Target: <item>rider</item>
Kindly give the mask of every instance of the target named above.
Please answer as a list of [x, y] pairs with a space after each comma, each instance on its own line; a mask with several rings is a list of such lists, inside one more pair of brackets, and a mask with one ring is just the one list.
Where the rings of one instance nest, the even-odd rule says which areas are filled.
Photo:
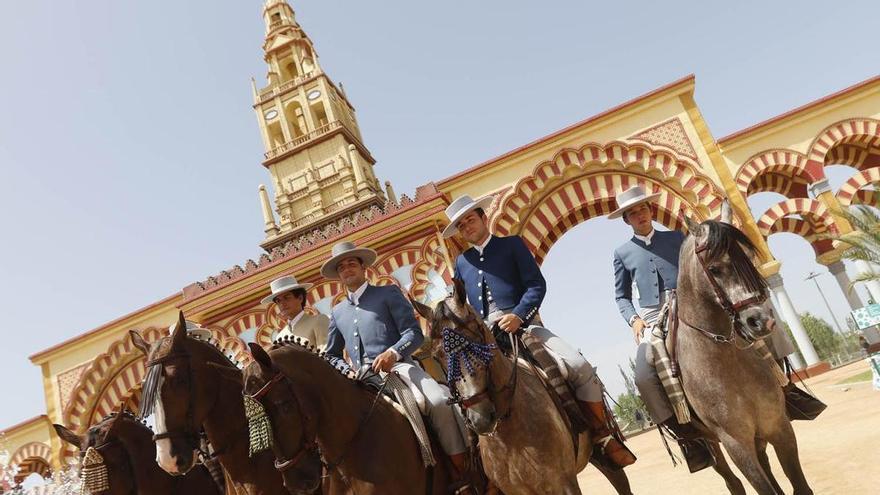
[[450, 204], [445, 210], [450, 222], [442, 234], [446, 239], [458, 233], [473, 246], [457, 257], [455, 264], [455, 276], [464, 283], [469, 303], [491, 328], [495, 325], [505, 332], [514, 333], [522, 329], [539, 342], [549, 355], [566, 370], [579, 407], [588, 421], [596, 442], [610, 461], [621, 467], [632, 464], [635, 460], [633, 454], [609, 432], [603, 398], [603, 387], [594, 369], [582, 355], [545, 327], [531, 322], [541, 323], [537, 314], [546, 292], [546, 282], [533, 256], [520, 236], [499, 237], [491, 235], [485, 210], [491, 202], [491, 196], [475, 202], [470, 196], [464, 195]]
[[459, 489], [455, 493], [463, 493], [470, 488], [464, 480], [467, 475], [466, 446], [452, 405], [448, 404], [450, 393], [413, 362], [411, 355], [423, 343], [424, 337], [415, 316], [414, 309], [398, 287], [392, 285], [376, 286], [367, 283], [366, 270], [375, 261], [377, 254], [372, 249], [356, 247], [353, 242], [341, 242], [332, 247], [332, 257], [321, 266], [321, 274], [327, 279], [340, 279], [347, 290], [347, 297], [333, 308], [326, 353], [333, 358], [342, 360], [344, 348], [355, 367], [371, 366], [375, 372], [396, 372], [413, 392], [422, 395], [420, 403], [425, 403], [428, 417], [438, 436], [439, 443], [449, 457], [457, 472]]
[[288, 321], [283, 329], [277, 333], [276, 338], [293, 337], [298, 337], [306, 339], [322, 351], [326, 343], [329, 323], [329, 318], [324, 314], [310, 315], [304, 312], [307, 290], [314, 285], [309, 283], [299, 284], [294, 276], [285, 276], [274, 280], [270, 284], [271, 294], [262, 300], [261, 304], [267, 304], [273, 302], [277, 305], [281, 315]]
[[[677, 283], [679, 252], [685, 237], [680, 231], [657, 231], [652, 227], [653, 213], [651, 204], [660, 194], [647, 195], [641, 187], [635, 186], [617, 195], [617, 209], [609, 215], [609, 220], [621, 217], [633, 228], [634, 236], [614, 251], [613, 261], [615, 281], [615, 297], [620, 313], [631, 327], [638, 346], [634, 379], [643, 400], [654, 422], [665, 425], [675, 433], [691, 472], [695, 472], [714, 465], [714, 458], [698, 430], [691, 423], [679, 424], [675, 417], [672, 406], [664, 390], [651, 356], [647, 355], [651, 348], [644, 331], [647, 326], [656, 324], [669, 291], [675, 291]], [[641, 316], [636, 310], [633, 304], [632, 285], [637, 287]]]

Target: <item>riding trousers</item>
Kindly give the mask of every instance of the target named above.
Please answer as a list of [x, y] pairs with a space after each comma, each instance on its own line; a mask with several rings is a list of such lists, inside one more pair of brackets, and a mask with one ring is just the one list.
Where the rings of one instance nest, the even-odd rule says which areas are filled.
[[[523, 330], [539, 340], [547, 352], [556, 362], [562, 375], [573, 389], [577, 400], [585, 402], [600, 402], [603, 398], [603, 386], [594, 368], [578, 350], [574, 348], [547, 328], [539, 325], [531, 325]], [[504, 313], [500, 311], [489, 315], [485, 323], [491, 328], [494, 324]]]
[[402, 361], [395, 364], [392, 368], [391, 372], [397, 372], [400, 377], [408, 386], [431, 423], [437, 436], [440, 444], [446, 454], [451, 455], [462, 453], [467, 449], [462, 432], [460, 419], [453, 405], [446, 403], [450, 396], [449, 389], [438, 383], [426, 372], [421, 368], [408, 361]]

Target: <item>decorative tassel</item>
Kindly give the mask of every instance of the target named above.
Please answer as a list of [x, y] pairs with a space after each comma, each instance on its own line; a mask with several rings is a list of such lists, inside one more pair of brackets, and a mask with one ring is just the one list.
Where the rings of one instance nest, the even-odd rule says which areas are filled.
[[255, 454], [271, 448], [273, 444], [273, 437], [271, 423], [263, 405], [247, 396], [243, 396], [245, 412], [248, 422], [249, 444], [249, 455], [251, 458]]
[[108, 471], [103, 458], [98, 451], [91, 447], [89, 447], [84, 455], [81, 472], [82, 488], [82, 495], [96, 494], [110, 489], [108, 475]]

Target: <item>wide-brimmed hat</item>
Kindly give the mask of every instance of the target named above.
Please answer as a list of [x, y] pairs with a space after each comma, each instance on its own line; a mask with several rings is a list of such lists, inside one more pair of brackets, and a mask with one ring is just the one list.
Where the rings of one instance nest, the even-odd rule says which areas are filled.
[[307, 290], [314, 285], [310, 283], [299, 283], [293, 275], [287, 275], [274, 280], [270, 284], [271, 291], [270, 295], [262, 299], [261, 304], [267, 304], [274, 301], [275, 297], [283, 293], [299, 289]]
[[344, 258], [355, 257], [361, 259], [365, 266], [368, 267], [374, 263], [377, 257], [376, 251], [368, 248], [359, 248], [353, 242], [346, 241], [335, 244], [331, 251], [331, 258], [324, 263], [321, 267], [321, 273], [325, 278], [332, 279], [339, 279], [336, 267], [339, 262]]
[[625, 211], [639, 204], [653, 201], [661, 195], [660, 193], [656, 193], [648, 195], [641, 186], [634, 186], [616, 195], [617, 209], [607, 216], [610, 219], [614, 219], [622, 216]]
[[[200, 338], [206, 340], [212, 338], [210, 330], [200, 327], [197, 323], [187, 320], [186, 321], [186, 330], [188, 335]], [[177, 325], [177, 322], [169, 326], [168, 331], [169, 335], [173, 333], [174, 330]]]
[[493, 200], [493, 196], [487, 196], [475, 201], [468, 195], [463, 195], [451, 203], [444, 211], [449, 219], [449, 224], [444, 230], [442, 234], [444, 238], [448, 238], [454, 235], [458, 232], [457, 223], [464, 215], [478, 208], [485, 210], [490, 206]]

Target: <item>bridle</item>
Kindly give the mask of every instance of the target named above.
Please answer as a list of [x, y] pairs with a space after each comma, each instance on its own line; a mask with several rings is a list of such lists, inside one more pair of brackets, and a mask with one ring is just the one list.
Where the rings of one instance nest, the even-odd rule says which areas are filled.
[[303, 459], [306, 454], [320, 454], [316, 440], [317, 434], [316, 428], [311, 420], [310, 416], [306, 414], [297, 396], [294, 392], [290, 382], [283, 373], [278, 372], [254, 394], [243, 394], [247, 397], [256, 402], [262, 403], [261, 399], [267, 395], [269, 391], [275, 387], [278, 383], [283, 382], [296, 407], [297, 413], [301, 419], [304, 426], [303, 433], [303, 440], [302, 444], [294, 455], [288, 459], [279, 459], [277, 455], [274, 464], [276, 470], [283, 473], [293, 468]]
[[306, 414], [293, 388], [291, 379], [278, 370], [275, 375], [255, 393], [250, 395], [244, 394], [250, 399], [262, 404], [261, 400], [279, 383], [284, 383], [297, 408], [298, 415], [303, 418], [307, 430], [304, 430], [303, 443], [295, 454], [287, 460], [279, 460], [276, 453], [275, 468], [282, 473], [295, 467], [304, 457], [308, 453], [317, 453], [321, 464], [327, 472], [335, 470], [343, 481], [353, 490], [350, 480], [346, 476], [340, 469], [352, 446], [357, 440], [372, 416], [385, 390], [387, 378], [383, 382], [372, 403], [367, 415], [363, 417], [357, 429], [351, 439], [342, 447], [340, 455], [333, 461], [329, 461], [324, 457], [317, 440], [317, 429], [316, 422], [311, 421], [311, 417]]
[[[85, 453], [85, 457], [93, 457], [97, 454], [99, 462], [88, 467], [84, 466], [80, 473], [80, 478], [84, 487], [88, 488], [91, 493], [97, 494], [110, 490], [109, 478], [109, 474], [105, 460], [108, 456], [113, 459], [124, 458], [123, 467], [124, 471], [132, 481], [133, 492], [137, 492], [137, 483], [128, 453], [120, 441], [113, 439], [109, 439], [94, 447], [88, 447]], [[106, 451], [111, 447], [118, 447], [123, 451], [124, 455], [120, 456], [112, 455]]]
[[[511, 372], [506, 383], [500, 389], [495, 390], [492, 384], [491, 371], [488, 367], [488, 360], [481, 364], [487, 365], [488, 380], [486, 389], [482, 391], [467, 397], [462, 397], [454, 385], [462, 377], [452, 377], [449, 384], [453, 397], [447, 401], [451, 404], [459, 404], [465, 411], [487, 400], [491, 401], [505, 393], [512, 395], [515, 391], [518, 377], [518, 362], [520, 351], [520, 340], [512, 334], [508, 334], [510, 338], [513, 351], [513, 359]], [[444, 316], [448, 317], [457, 326], [463, 328], [469, 328], [469, 322], [462, 319], [446, 306], [445, 300], [442, 304], [446, 307], [447, 311], [444, 311]], [[504, 420], [510, 417], [512, 410], [513, 400], [508, 400], [508, 406], [505, 412], [497, 417], [492, 433], [497, 430], [499, 424]], [[450, 332], [467, 341], [473, 341], [466, 336], [451, 328], [444, 328], [443, 333]], [[483, 346], [487, 346], [486, 350], [494, 352], [498, 348], [493, 344], [486, 344], [485, 339], [481, 337], [480, 342]], [[447, 355], [447, 358], [458, 359], [458, 354]], [[473, 315], [469, 314], [471, 323], [476, 320]], [[465, 418], [470, 427], [470, 419]], [[459, 348], [452, 351], [459, 351]]]
[[731, 343], [735, 345], [736, 335], [738, 334], [749, 343], [747, 348], [754, 344], [754, 340], [742, 331], [742, 323], [739, 317], [740, 311], [753, 306], [763, 304], [767, 298], [766, 291], [759, 291], [757, 295], [733, 304], [727, 295], [707, 266], [705, 254], [708, 250], [708, 241], [705, 241], [695, 247], [695, 255], [715, 294], [720, 305], [730, 319], [731, 325], [730, 335], [725, 336], [712, 332], [686, 321], [679, 314], [678, 318], [688, 326], [696, 330], [716, 343], [722, 344]]
[[[193, 384], [192, 367], [189, 363], [189, 354], [184, 351], [177, 351], [148, 361], [147, 365], [147, 369], [152, 370], [154, 366], [158, 367], [156, 372], [157, 376], [153, 378], [157, 380], [164, 375], [164, 364], [170, 361], [181, 360], [187, 360], [187, 395], [190, 399], [187, 407], [185, 427], [182, 430], [157, 433], [153, 435], [153, 442], [164, 439], [184, 438], [193, 449], [201, 452], [200, 439], [199, 433], [195, 432], [192, 427], [194, 420], [192, 408]], [[160, 385], [156, 383], [157, 388], [156, 393], [161, 393]], [[144, 408], [140, 416], [145, 417]], [[153, 405], [146, 404], [144, 405], [151, 408]]]

